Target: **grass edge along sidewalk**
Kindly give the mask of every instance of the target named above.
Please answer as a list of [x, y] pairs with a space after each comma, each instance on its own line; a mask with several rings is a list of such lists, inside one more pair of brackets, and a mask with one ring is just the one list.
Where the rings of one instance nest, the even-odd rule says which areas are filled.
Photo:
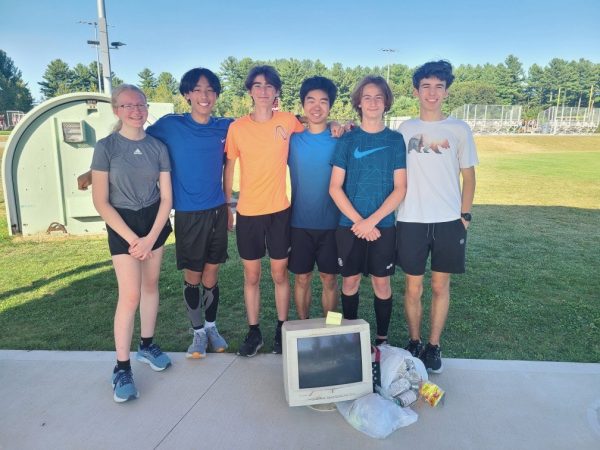
[[[481, 162], [478, 171], [478, 192], [474, 209], [474, 225], [469, 231], [467, 274], [453, 278], [450, 314], [444, 336], [443, 352], [445, 357], [590, 362], [600, 361], [600, 246], [597, 227], [600, 222], [600, 182], [588, 174], [600, 173], [600, 136], [568, 137], [483, 137], [477, 138]], [[0, 239], [0, 327], [0, 349], [113, 350], [112, 320], [116, 298], [116, 285], [104, 237], [30, 238], [7, 238], [2, 203]], [[190, 339], [182, 298], [180, 276], [175, 267], [173, 240], [167, 243], [161, 281], [161, 307], [156, 335], [157, 340], [166, 351], [185, 351]], [[245, 314], [243, 302], [243, 275], [233, 236], [230, 236], [229, 260], [222, 268], [221, 282], [223, 296], [219, 317], [219, 329], [230, 341], [230, 351], [235, 351], [241, 342], [245, 328]], [[399, 271], [393, 278], [394, 306], [390, 335], [392, 345], [402, 346], [406, 339], [406, 325], [403, 317], [401, 295], [405, 283]], [[274, 322], [273, 292], [266, 281], [262, 286], [264, 303], [262, 320], [266, 340], [273, 337], [269, 325]], [[370, 292], [364, 289], [359, 315], [374, 324]], [[318, 283], [316, 282], [311, 317], [320, 316]], [[297, 317], [292, 307], [290, 319]], [[368, 287], [366, 278], [361, 285]]]

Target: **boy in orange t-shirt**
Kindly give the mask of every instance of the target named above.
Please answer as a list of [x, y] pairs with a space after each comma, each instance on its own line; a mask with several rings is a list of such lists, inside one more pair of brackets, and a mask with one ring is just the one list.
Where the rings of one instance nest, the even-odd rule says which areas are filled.
[[303, 127], [292, 113], [273, 111], [273, 105], [279, 95], [282, 83], [276, 70], [270, 66], [259, 66], [252, 68], [246, 79], [245, 86], [253, 100], [254, 108], [250, 114], [237, 120], [230, 126], [225, 147], [227, 158], [225, 173], [225, 191], [227, 202], [231, 203], [235, 159], [240, 158], [240, 195], [237, 207], [237, 217], [236, 234], [238, 251], [244, 267], [244, 294], [249, 331], [238, 352], [242, 356], [253, 357], [264, 344], [259, 326], [261, 259], [268, 250], [274, 287], [278, 322], [275, 335], [273, 353], [282, 353], [281, 326], [288, 316], [290, 291], [287, 267], [290, 244], [290, 204], [286, 192], [286, 168], [291, 134], [303, 131]]

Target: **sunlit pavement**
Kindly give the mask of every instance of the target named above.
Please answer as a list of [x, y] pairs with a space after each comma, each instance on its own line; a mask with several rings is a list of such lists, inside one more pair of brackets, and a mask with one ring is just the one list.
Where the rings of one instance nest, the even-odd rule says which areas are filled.
[[253, 358], [244, 358], [229, 354], [210, 354], [203, 360], [186, 360], [184, 353], [170, 353], [174, 365], [163, 372], [156, 372], [132, 358], [133, 372], [141, 398], [119, 405], [113, 401], [110, 377], [114, 361], [114, 352], [61, 352], [0, 350], [0, 449], [108, 449], [122, 447], [133, 449], [315, 449], [400, 449], [600, 449], [600, 364], [444, 359], [445, 372], [430, 378], [447, 392], [444, 404], [434, 409], [422, 402], [414, 409], [420, 416], [415, 424], [398, 430], [384, 440], [373, 439], [353, 429], [338, 412], [319, 412], [305, 407], [289, 408], [285, 401], [282, 377], [281, 356], [261, 354]]

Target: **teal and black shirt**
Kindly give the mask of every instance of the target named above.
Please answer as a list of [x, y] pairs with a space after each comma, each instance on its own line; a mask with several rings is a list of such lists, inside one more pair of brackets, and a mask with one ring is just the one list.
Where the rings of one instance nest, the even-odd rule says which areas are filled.
[[[386, 127], [382, 131], [375, 133], [369, 133], [359, 128], [343, 135], [338, 141], [335, 152], [331, 161], [332, 165], [344, 169], [346, 173], [343, 188], [346, 195], [359, 214], [364, 218], [368, 217], [379, 208], [394, 189], [394, 170], [406, 168], [406, 150], [404, 140], [401, 134]], [[390, 213], [376, 225], [381, 228], [392, 227], [395, 223], [394, 213]], [[343, 227], [350, 227], [354, 223], [342, 213], [338, 224]]]

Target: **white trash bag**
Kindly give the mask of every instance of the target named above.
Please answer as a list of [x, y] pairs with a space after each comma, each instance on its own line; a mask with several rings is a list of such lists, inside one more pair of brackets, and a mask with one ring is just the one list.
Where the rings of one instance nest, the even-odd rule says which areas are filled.
[[375, 393], [371, 393], [353, 401], [336, 402], [337, 409], [351, 426], [373, 438], [384, 439], [400, 427], [404, 427], [416, 422], [419, 415], [409, 408], [402, 408], [392, 401], [384, 398], [380, 395]]
[[397, 379], [399, 375], [406, 371], [406, 360], [411, 360], [414, 364], [416, 370], [422, 381], [428, 381], [428, 376], [427, 371], [422, 361], [418, 358], [413, 357], [407, 350], [385, 344], [379, 346], [380, 354], [381, 387], [384, 389], [388, 389], [395, 380]]

